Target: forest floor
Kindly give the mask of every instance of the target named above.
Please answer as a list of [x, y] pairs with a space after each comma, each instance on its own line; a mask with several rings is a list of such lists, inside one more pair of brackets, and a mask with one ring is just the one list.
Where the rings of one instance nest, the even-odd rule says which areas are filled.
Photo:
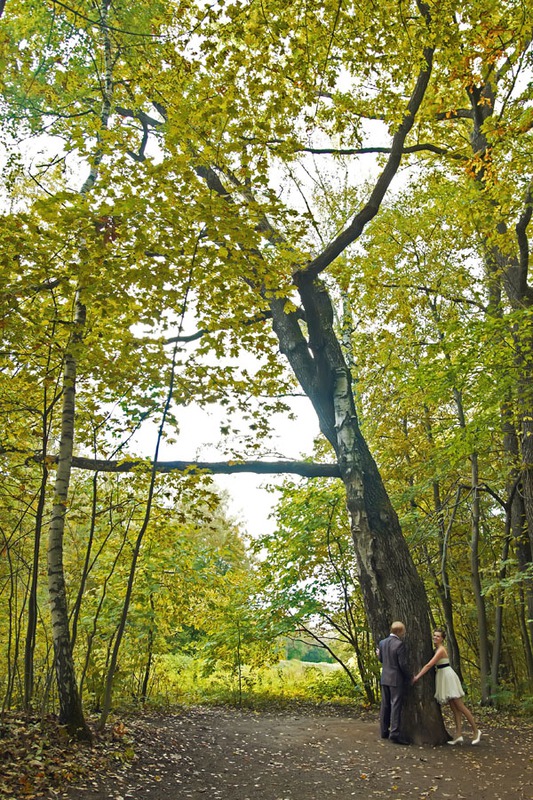
[[319, 800], [333, 796], [338, 800], [371, 800], [375, 798], [479, 800], [533, 800], [533, 723], [476, 710], [483, 733], [480, 744], [472, 747], [468, 730], [464, 745], [435, 747], [403, 746], [380, 739], [376, 714], [341, 708], [305, 708], [259, 712], [216, 707], [192, 707], [170, 714], [154, 713], [125, 717], [110, 726], [106, 736], [97, 737], [92, 747], [72, 744], [58, 736], [61, 730], [50, 721], [48, 733], [24, 731], [20, 719], [18, 733], [4, 724], [0, 738], [0, 796], [8, 798], [58, 798], [62, 800], [273, 800]]

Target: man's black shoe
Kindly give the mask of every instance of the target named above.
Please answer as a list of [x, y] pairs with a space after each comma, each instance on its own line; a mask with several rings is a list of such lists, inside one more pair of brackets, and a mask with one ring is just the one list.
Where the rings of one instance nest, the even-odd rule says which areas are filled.
[[411, 744], [410, 743], [410, 742], [400, 737], [389, 737], [390, 741], [396, 744], [407, 745]]
[[384, 739], [388, 739], [389, 737], [389, 733], [387, 732], [382, 734], [381, 733], [381, 738]]

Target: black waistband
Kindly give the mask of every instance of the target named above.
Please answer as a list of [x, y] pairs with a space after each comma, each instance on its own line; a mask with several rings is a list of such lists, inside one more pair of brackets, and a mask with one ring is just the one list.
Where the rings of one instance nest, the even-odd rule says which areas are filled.
[[438, 669], [442, 669], [450, 666], [450, 664], [437, 664], [436, 667]]

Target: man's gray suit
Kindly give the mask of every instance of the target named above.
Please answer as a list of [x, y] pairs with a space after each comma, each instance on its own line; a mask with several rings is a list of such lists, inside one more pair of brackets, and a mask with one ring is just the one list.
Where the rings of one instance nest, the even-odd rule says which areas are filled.
[[405, 691], [411, 677], [407, 661], [407, 652], [403, 641], [396, 635], [391, 633], [388, 637], [380, 641], [378, 646], [379, 654], [379, 659], [382, 663], [381, 682], [382, 697], [380, 715], [380, 726], [382, 738], [389, 738], [393, 741], [401, 741], [401, 735], [400, 730], [402, 705]]

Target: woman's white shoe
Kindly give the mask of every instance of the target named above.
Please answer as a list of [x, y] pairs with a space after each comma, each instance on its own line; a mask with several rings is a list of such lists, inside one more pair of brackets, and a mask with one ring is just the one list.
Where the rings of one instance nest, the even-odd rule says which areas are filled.
[[472, 745], [475, 745], [479, 744], [481, 737], [481, 732], [479, 729], [476, 736], [472, 741]]
[[446, 743], [449, 745], [454, 745], [463, 743], [463, 737], [462, 735], [452, 740], [450, 740]]

